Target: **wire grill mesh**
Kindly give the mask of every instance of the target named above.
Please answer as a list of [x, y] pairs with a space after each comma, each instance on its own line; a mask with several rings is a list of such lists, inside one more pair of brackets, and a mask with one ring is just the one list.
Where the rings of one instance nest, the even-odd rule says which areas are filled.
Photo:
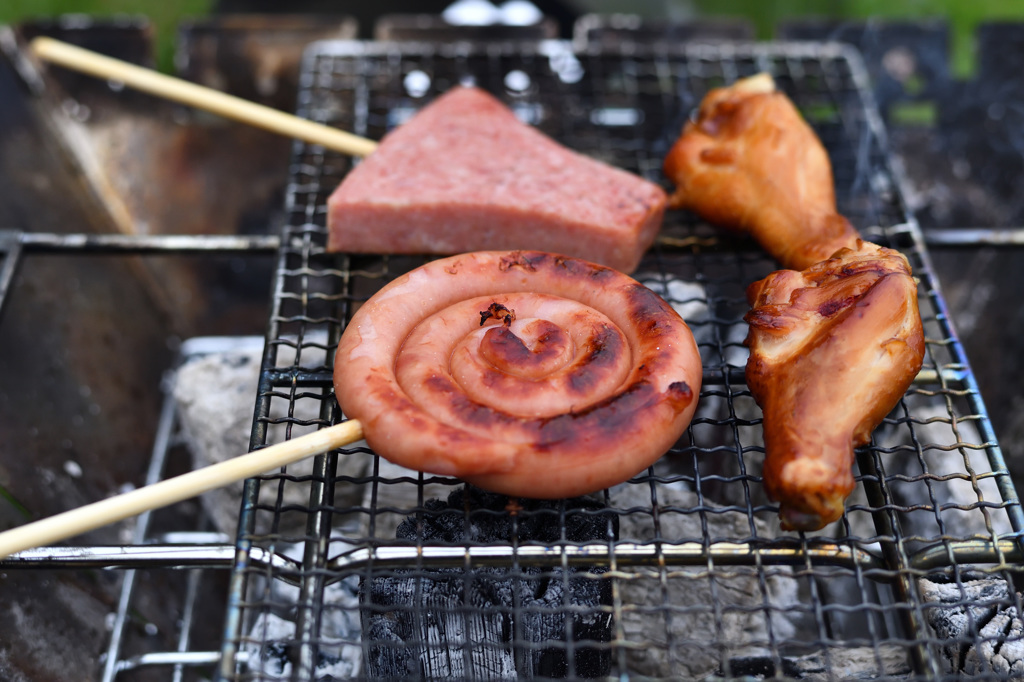
[[[706, 375], [698, 413], [681, 441], [644, 475], [589, 498], [541, 503], [489, 495], [452, 479], [399, 469], [359, 445], [247, 482], [220, 674], [226, 679], [348, 679], [665, 678], [741, 677], [955, 679], [964, 672], [1006, 680], [1024, 665], [1020, 600], [1013, 585], [1021, 509], [965, 358], [955, 338], [915, 222], [906, 209], [856, 53], [834, 44], [638, 45], [591, 49], [554, 41], [524, 44], [322, 43], [306, 54], [299, 101], [300, 114], [377, 140], [452, 85], [472, 82], [499, 96], [527, 121], [566, 145], [664, 184], [660, 163], [691, 111], [709, 89], [760, 71], [770, 71], [818, 133], [832, 158], [839, 209], [872, 241], [903, 250], [916, 272], [927, 341], [925, 368], [905, 398], [858, 453], [857, 488], [841, 521], [816, 534], [782, 534], [761, 484], [760, 413], [743, 382], [746, 286], [778, 267], [747, 240], [726, 238], [687, 214], [669, 212], [661, 239], [634, 274], [683, 313], [698, 339]], [[333, 348], [354, 306], [423, 258], [324, 254], [326, 198], [351, 167], [349, 158], [298, 143], [290, 170], [288, 220], [279, 257], [251, 446], [292, 438], [341, 419], [331, 388]], [[295, 559], [275, 566], [249, 558], [253, 548]]]

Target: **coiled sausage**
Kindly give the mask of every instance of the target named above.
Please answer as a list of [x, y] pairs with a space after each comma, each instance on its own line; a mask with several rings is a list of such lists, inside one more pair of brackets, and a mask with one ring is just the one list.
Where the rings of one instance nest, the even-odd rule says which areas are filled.
[[427, 263], [386, 285], [356, 312], [343, 335], [336, 354], [335, 391], [345, 416], [361, 420], [369, 446], [392, 462], [421, 471], [455, 476], [491, 491], [524, 497], [555, 498], [585, 494], [625, 481], [657, 460], [679, 439], [693, 415], [701, 383], [701, 362], [693, 336], [684, 321], [655, 293], [618, 271], [582, 260], [541, 252], [514, 251], [469, 253]]

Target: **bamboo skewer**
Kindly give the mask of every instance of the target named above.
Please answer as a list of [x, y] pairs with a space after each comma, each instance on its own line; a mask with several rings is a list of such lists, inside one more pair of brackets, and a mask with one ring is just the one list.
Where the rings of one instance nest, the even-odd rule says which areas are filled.
[[377, 148], [377, 142], [356, 135], [183, 80], [112, 58], [47, 37], [37, 37], [29, 43], [32, 53], [40, 59], [97, 77], [123, 83], [132, 88], [248, 124], [354, 156], [367, 156]]
[[0, 560], [16, 552], [54, 543], [136, 515], [182, 501], [219, 487], [277, 469], [288, 464], [356, 442], [363, 438], [362, 424], [357, 420], [349, 420], [295, 439], [280, 443], [166, 480], [71, 510], [0, 533]]
[[[334, 426], [119, 495], [74, 509], [0, 533], [0, 560], [17, 552], [57, 542], [133, 516], [191, 498], [205, 492], [353, 443], [363, 438], [362, 424], [357, 420], [349, 420]], [[120, 82], [135, 89], [350, 155], [365, 156], [376, 150], [376, 142], [233, 96], [45, 37], [38, 37], [29, 45], [35, 57], [94, 76]]]

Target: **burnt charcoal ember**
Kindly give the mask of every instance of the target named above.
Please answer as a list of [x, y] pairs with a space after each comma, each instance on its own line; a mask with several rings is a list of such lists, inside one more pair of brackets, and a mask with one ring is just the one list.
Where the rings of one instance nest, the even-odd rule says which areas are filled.
[[[800, 580], [786, 567], [772, 568], [759, 577], [754, 567], [737, 567], [709, 572], [706, 566], [672, 568], [671, 578], [650, 566], [625, 569], [630, 578], [618, 582], [623, 605], [647, 605], [644, 609], [624, 609], [618, 625], [625, 640], [632, 644], [624, 653], [630, 674], [645, 678], [698, 680], [713, 679], [727, 660], [771, 659], [772, 653], [766, 642], [797, 640], [813, 635], [813, 630], [797, 629], [807, 608], [799, 599]], [[657, 489], [658, 521], [650, 513], [631, 513], [621, 516], [620, 541], [646, 543], [666, 540], [673, 542], [720, 540], [740, 541], [750, 536], [749, 516], [740, 509], [729, 510], [713, 505], [678, 484], [668, 484]], [[650, 488], [628, 482], [610, 490], [610, 505], [619, 511], [653, 508]], [[754, 516], [757, 538], [773, 539], [777, 528]], [[715, 513], [680, 513], [702, 507]]]
[[[908, 662], [905, 648], [893, 645], [880, 645], [876, 647], [854, 647], [848, 648], [834, 647], [829, 650], [803, 656], [781, 656], [780, 661], [784, 679], [800, 680], [804, 682], [823, 682], [885, 679], [892, 681], [910, 679], [913, 672]], [[730, 660], [728, 675], [722, 674], [730, 678], [742, 677], [746, 679], [776, 679], [776, 662], [771, 656], [736, 657]]]
[[[259, 680], [291, 680], [296, 674], [295, 665], [300, 649], [300, 641], [296, 634], [295, 609], [290, 607], [301, 602], [300, 587], [281, 580], [274, 580], [264, 583], [262, 577], [253, 575], [251, 585], [254, 594], [267, 593], [266, 603], [274, 606], [256, 616], [242, 645], [247, 671]], [[358, 612], [359, 588], [356, 576], [349, 576], [325, 586], [323, 596], [324, 607], [321, 612], [314, 670], [316, 679], [350, 679], [358, 675], [362, 664], [361, 632]], [[279, 544], [279, 551], [284, 556], [300, 561], [304, 555], [305, 543]], [[335, 535], [331, 545], [337, 548], [345, 546], [342, 537]]]
[[[370, 579], [361, 586], [362, 620], [364, 631], [366, 674], [369, 679], [503, 679], [580, 677], [587, 678], [606, 676], [610, 670], [609, 649], [591, 645], [610, 642], [612, 621], [610, 581], [594, 578], [605, 571], [600, 568], [473, 567], [469, 572], [459, 568], [404, 570]], [[615, 516], [602, 513], [603, 505], [587, 497], [561, 501], [514, 500], [467, 486], [453, 491], [446, 501], [432, 500], [425, 503], [425, 512], [401, 522], [395, 535], [401, 540], [427, 544], [506, 543], [551, 545], [564, 540], [569, 542], [606, 541], [618, 535]]]
[[978, 576], [974, 580], [967, 576], [958, 583], [935, 582], [922, 578], [918, 584], [925, 602], [933, 605], [925, 611], [927, 621], [938, 636], [948, 642], [943, 648], [949, 669], [966, 677], [983, 676], [993, 673], [1013, 679], [1024, 678], [1024, 626], [1015, 604], [1020, 595], [1014, 595], [1008, 583], [1000, 577]]

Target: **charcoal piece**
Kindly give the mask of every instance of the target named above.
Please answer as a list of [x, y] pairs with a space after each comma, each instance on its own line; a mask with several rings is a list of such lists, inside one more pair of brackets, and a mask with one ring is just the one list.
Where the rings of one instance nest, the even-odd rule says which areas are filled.
[[[714, 676], [725, 660], [772, 658], [768, 642], [799, 641], [815, 632], [797, 629], [806, 606], [799, 602], [799, 579], [786, 567], [764, 569], [737, 566], [710, 572], [703, 566], [673, 568], [672, 576], [663, 583], [661, 571], [649, 567], [623, 568], [630, 577], [619, 582], [622, 604], [647, 606], [643, 609], [624, 609], [618, 625], [630, 646], [624, 649], [629, 672], [641, 678], [700, 680]], [[622, 542], [651, 543], [663, 538], [678, 542], [706, 539], [741, 541], [750, 534], [749, 516], [740, 508], [726, 509], [717, 507], [677, 484], [659, 486], [656, 499], [660, 509], [656, 527], [652, 513], [623, 514], [619, 536]], [[610, 490], [610, 505], [618, 510], [653, 508], [649, 487], [627, 482]], [[764, 540], [774, 539], [778, 527], [754, 516], [756, 536]], [[714, 513], [681, 513], [703, 507]]]
[[[612, 622], [610, 581], [594, 578], [606, 570], [600, 567], [543, 569], [535, 567], [506, 568], [474, 567], [469, 573], [460, 568], [393, 571], [364, 582], [361, 588], [361, 613], [364, 632], [366, 675], [370, 680], [401, 679], [405, 680], [563, 678], [571, 672], [577, 678], [605, 677], [610, 671], [610, 652], [606, 646], [593, 646], [610, 642]], [[446, 501], [428, 500], [424, 512], [401, 522], [396, 533], [398, 539], [426, 544], [507, 543], [513, 540], [519, 544], [601, 541], [617, 538], [617, 520], [600, 503], [586, 497], [562, 501], [515, 500], [467, 486], [453, 491]]]
[[[248, 451], [253, 419], [253, 396], [257, 391], [264, 340], [256, 337], [229, 339], [197, 337], [186, 342], [184, 361], [174, 377], [173, 393], [187, 446], [191, 453], [193, 468], [201, 468], [233, 458]], [[303, 511], [309, 504], [309, 483], [279, 478], [262, 483], [259, 502], [266, 505], [275, 505], [279, 487], [282, 495], [281, 504], [292, 512], [275, 514], [276, 532], [288, 536], [303, 536], [309, 515]], [[204, 493], [199, 499], [217, 530], [234, 536], [237, 530], [239, 506], [245, 482], [238, 482]], [[311, 421], [318, 418], [322, 403], [320, 399], [307, 398], [290, 401], [288, 406], [275, 402], [271, 418], [280, 419], [284, 409], [292, 409], [292, 418]], [[338, 457], [338, 476], [361, 477], [365, 471], [370, 458], [355, 455]], [[355, 486], [339, 486], [335, 503], [339, 507], [358, 506], [362, 496], [352, 497]], [[286, 424], [269, 424], [267, 443], [284, 442]], [[269, 533], [270, 514], [258, 514], [254, 535]], [[309, 463], [292, 466], [291, 472], [309, 467]]]
[[1008, 582], [997, 576], [964, 575], [959, 583], [942, 583], [922, 578], [917, 582], [925, 603], [932, 605], [925, 609], [926, 620], [939, 637], [947, 641], [943, 649], [947, 659], [948, 671], [971, 677], [993, 673], [1016, 680], [1024, 676], [1024, 623], [1019, 616], [1015, 602], [1021, 596], [1014, 594]]
[[[890, 681], [910, 679], [913, 672], [907, 660], [906, 648], [889, 644], [881, 644], [877, 646], [855, 647], [832, 647], [827, 650], [804, 656], [784, 656], [780, 658], [782, 676], [786, 679], [800, 680], [804, 682], [831, 682], [836, 679], [850, 682], [857, 680], [873, 680], [883, 678]], [[759, 656], [730, 658], [729, 679], [743, 677], [749, 679], [777, 679], [776, 664], [773, 656]]]
[[427, 571], [432, 577], [374, 577], [368, 599], [375, 610], [363, 609], [364, 637], [368, 647], [366, 654], [366, 674], [369, 679], [435, 680], [440, 679], [489, 679], [504, 680], [516, 678], [515, 662], [510, 647], [506, 645], [507, 630], [505, 614], [492, 612], [468, 612], [469, 608], [493, 608], [486, 595], [474, 590], [465, 598], [465, 580], [460, 570]]
[[[564, 503], [564, 528], [565, 540], [572, 543], [609, 540], [609, 533], [617, 536], [617, 517], [610, 512], [601, 513], [605, 506], [592, 498], [582, 497], [559, 501], [533, 500], [490, 493], [468, 485], [451, 491], [446, 502], [434, 499], [424, 502], [425, 512], [419, 517], [409, 517], [399, 525], [396, 534], [399, 539], [435, 544], [496, 543], [511, 542], [514, 522], [516, 526], [516, 538], [519, 543], [552, 544], [562, 540], [562, 525], [560, 517]], [[509, 512], [515, 509], [515, 517]]]

